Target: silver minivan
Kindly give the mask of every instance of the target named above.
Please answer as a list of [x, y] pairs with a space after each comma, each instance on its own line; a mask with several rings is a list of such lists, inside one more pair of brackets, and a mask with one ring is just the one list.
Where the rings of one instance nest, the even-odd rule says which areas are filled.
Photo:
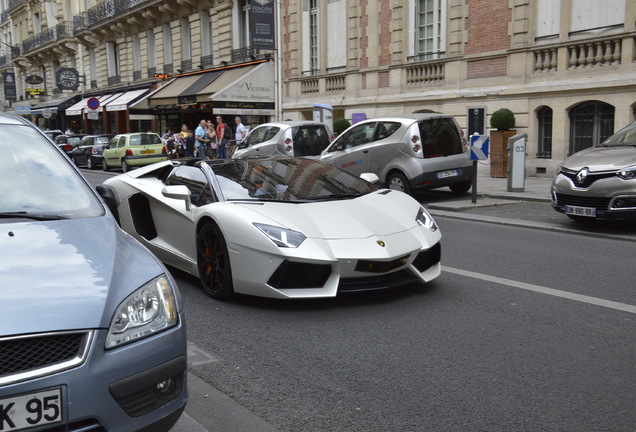
[[322, 152], [320, 160], [358, 175], [368, 172], [375, 173], [387, 187], [408, 193], [447, 186], [455, 193], [462, 194], [468, 191], [472, 184], [473, 171], [469, 145], [453, 116], [438, 114], [426, 113], [371, 119], [354, 124], [337, 137], [329, 147]]
[[261, 124], [250, 131], [246, 137], [241, 141], [231, 158], [238, 158], [258, 156], [268, 156], [281, 155], [295, 157], [311, 157], [318, 158], [323, 150], [331, 143], [331, 132], [324, 123], [312, 121], [285, 121]]

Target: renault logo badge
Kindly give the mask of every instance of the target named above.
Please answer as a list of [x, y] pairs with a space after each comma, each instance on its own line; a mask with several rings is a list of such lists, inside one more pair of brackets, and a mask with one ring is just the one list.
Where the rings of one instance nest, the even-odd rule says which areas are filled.
[[578, 184], [582, 184], [585, 180], [589, 173], [589, 171], [587, 167], [582, 169], [577, 173], [576, 178]]
[[386, 246], [385, 242], [380, 240], [381, 241], [377, 241], [377, 244], [381, 246], [381, 247], [385, 247]]

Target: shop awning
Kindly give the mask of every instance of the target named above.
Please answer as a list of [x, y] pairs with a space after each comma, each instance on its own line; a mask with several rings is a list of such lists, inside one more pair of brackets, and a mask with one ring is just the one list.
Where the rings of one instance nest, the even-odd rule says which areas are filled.
[[48, 108], [52, 112], [62, 111], [71, 105], [79, 99], [80, 99], [80, 95], [67, 95], [55, 98], [54, 98], [41, 103], [32, 107], [32, 110]]
[[161, 105], [173, 105], [178, 104], [178, 98], [180, 94], [199, 79], [202, 75], [192, 75], [188, 76], [174, 78], [155, 92], [149, 96], [148, 101], [150, 107]]
[[275, 104], [274, 65], [271, 61], [246, 68], [242, 74], [228, 74], [226, 82], [221, 82], [221, 79], [217, 80], [210, 86], [203, 90], [210, 93], [209, 99], [213, 100], [214, 114], [233, 115], [276, 115]]
[[[274, 102], [274, 69], [270, 61], [244, 66], [238, 66], [189, 75], [175, 78], [160, 89], [148, 95], [148, 106], [153, 107], [164, 105], [189, 105], [204, 102], [210, 102], [210, 98], [214, 99], [214, 107], [215, 113], [217, 108], [216, 99], [216, 93], [221, 94], [221, 98], [237, 95], [238, 88], [242, 88], [242, 96], [237, 96], [242, 104], [254, 102], [248, 106], [242, 107], [243, 111], [248, 109], [259, 110], [259, 114], [268, 115], [275, 115]], [[228, 113], [239, 113], [234, 106], [228, 106]], [[237, 87], [234, 92], [229, 91], [233, 87]], [[225, 101], [221, 109], [226, 107]], [[247, 99], [239, 99], [246, 96], [247, 94]], [[260, 102], [267, 103], [266, 107]], [[263, 110], [270, 110], [264, 114]], [[231, 101], [236, 99], [227, 99]]]
[[78, 102], [72, 106], [66, 109], [66, 115], [72, 116], [73, 115], [81, 115], [89, 110], [87, 102], [90, 98], [95, 97], [100, 101], [100, 108], [97, 110], [101, 110], [104, 105], [111, 100], [120, 96], [124, 93], [117, 93], [115, 94], [110, 94], [99, 96], [95, 96], [87, 97]]
[[103, 105], [107, 111], [123, 111], [128, 109], [130, 103], [148, 93], [149, 89], [142, 89], [140, 90], [134, 90], [126, 92], [120, 95], [116, 98], [111, 99]]

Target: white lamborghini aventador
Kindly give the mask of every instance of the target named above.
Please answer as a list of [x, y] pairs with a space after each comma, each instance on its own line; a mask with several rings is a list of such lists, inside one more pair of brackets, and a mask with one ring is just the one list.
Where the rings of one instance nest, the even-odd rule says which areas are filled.
[[[415, 199], [399, 191], [379, 188], [362, 178], [314, 160], [289, 158], [204, 161], [172, 160], [158, 163], [111, 178], [97, 188], [118, 218], [123, 229], [142, 242], [165, 263], [199, 277], [207, 293], [215, 299], [225, 299], [236, 293], [275, 298], [333, 297], [342, 292], [382, 289], [430, 281], [440, 275], [441, 233], [431, 216]], [[372, 174], [362, 176], [372, 181], [378, 179]]]

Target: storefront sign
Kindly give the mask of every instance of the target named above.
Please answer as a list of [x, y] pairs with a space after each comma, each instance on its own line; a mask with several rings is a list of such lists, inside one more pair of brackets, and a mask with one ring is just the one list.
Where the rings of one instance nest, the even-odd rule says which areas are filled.
[[32, 76], [27, 76], [25, 80], [26, 83], [29, 84], [35, 85], [43, 83], [44, 80], [43, 77], [34, 75], [30, 75]]
[[45, 94], [45, 89], [33, 88], [26, 88], [25, 91], [25, 93], [29, 94], [31, 96], [35, 96]]
[[275, 42], [275, 23], [274, 0], [255, 0], [251, 2], [250, 11], [250, 15], [249, 20], [250, 26], [251, 48], [260, 49], [272, 50], [276, 49]]
[[180, 105], [192, 105], [197, 103], [195, 94], [190, 96], [179, 96], [178, 99], [177, 104]]
[[154, 78], [158, 80], [167, 80], [172, 78], [171, 75], [167, 74], [162, 74], [156, 73], [155, 75], [154, 73]]
[[17, 94], [15, 78], [15, 74], [12, 72], [2, 72], [4, 88], [4, 98], [9, 101], [17, 101]]

